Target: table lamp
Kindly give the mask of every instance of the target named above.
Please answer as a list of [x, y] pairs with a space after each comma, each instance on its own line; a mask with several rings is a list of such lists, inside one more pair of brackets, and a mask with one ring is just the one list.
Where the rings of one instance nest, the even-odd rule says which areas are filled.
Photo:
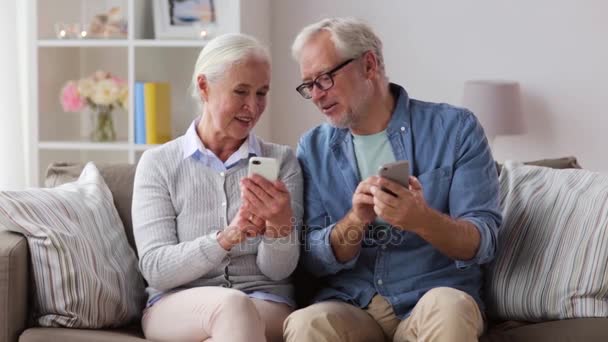
[[513, 81], [493, 80], [470, 80], [465, 82], [463, 100], [463, 105], [474, 113], [480, 122], [491, 145], [496, 136], [501, 135], [513, 135], [525, 133], [525, 126], [521, 106], [520, 91], [519, 84]]

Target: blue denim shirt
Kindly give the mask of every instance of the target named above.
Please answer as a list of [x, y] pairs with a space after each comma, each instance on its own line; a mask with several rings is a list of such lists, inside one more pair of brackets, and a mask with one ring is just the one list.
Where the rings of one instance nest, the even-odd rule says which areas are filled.
[[391, 83], [391, 92], [397, 101], [386, 131], [396, 159], [410, 161], [410, 173], [418, 178], [422, 184], [425, 198], [429, 206], [454, 218], [468, 220], [478, 229], [481, 237], [479, 249], [472, 260], [452, 260], [417, 235], [390, 227], [370, 227], [362, 243], [362, 249], [353, 259], [345, 263], [337, 262], [328, 239], [334, 226], [351, 208], [353, 194], [360, 180], [351, 135], [348, 129], [340, 129], [324, 124], [306, 133], [299, 142], [297, 155], [303, 169], [305, 188], [305, 241], [301, 261], [308, 271], [319, 277], [323, 277], [327, 286], [316, 295], [315, 301], [338, 299], [365, 308], [375, 294], [380, 294], [390, 302], [397, 317], [406, 318], [420, 298], [431, 288], [446, 286], [462, 290], [472, 296], [483, 310], [480, 294], [482, 282], [480, 265], [490, 261], [495, 253], [498, 228], [501, 222], [498, 193], [499, 189], [496, 168], [483, 129], [473, 114], [465, 109], [443, 104], [429, 103], [411, 99], [402, 87]]

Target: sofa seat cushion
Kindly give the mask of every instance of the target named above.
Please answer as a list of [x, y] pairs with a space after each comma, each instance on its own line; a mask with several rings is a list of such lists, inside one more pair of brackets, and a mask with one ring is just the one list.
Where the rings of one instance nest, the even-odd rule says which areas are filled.
[[608, 318], [584, 318], [582, 319], [573, 319], [521, 325], [510, 329], [504, 329], [500, 327], [491, 328], [480, 340], [480, 342], [551, 342], [557, 341], [564, 342], [580, 342], [578, 341], [593, 342], [608, 341]]
[[78, 329], [56, 328], [32, 328], [25, 330], [19, 338], [19, 342], [80, 342], [84, 341], [89, 342], [135, 342], [146, 341], [139, 327], [128, 328], [112, 330], [98, 330]]

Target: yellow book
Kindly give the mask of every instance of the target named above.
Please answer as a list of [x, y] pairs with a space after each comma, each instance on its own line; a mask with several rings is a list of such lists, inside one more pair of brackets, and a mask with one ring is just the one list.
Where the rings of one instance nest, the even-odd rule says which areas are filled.
[[162, 144], [172, 139], [171, 134], [171, 99], [170, 84], [163, 82], [145, 82], [144, 87], [145, 124], [146, 128], [146, 144]]

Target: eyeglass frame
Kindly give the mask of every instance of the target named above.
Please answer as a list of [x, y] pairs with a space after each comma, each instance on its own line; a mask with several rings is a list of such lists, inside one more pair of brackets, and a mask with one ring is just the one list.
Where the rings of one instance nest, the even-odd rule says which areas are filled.
[[[312, 91], [315, 85], [320, 91], [326, 91], [330, 89], [335, 85], [334, 76], [335, 73], [356, 59], [357, 58], [350, 58], [328, 71], [324, 73], [317, 76], [314, 80], [309, 82], [305, 82], [296, 87], [296, 91], [305, 99], [312, 99]], [[331, 82], [330, 86], [325, 88], [317, 81], [322, 77], [328, 77]], [[309, 86], [310, 88], [307, 95], [303, 93]]]

